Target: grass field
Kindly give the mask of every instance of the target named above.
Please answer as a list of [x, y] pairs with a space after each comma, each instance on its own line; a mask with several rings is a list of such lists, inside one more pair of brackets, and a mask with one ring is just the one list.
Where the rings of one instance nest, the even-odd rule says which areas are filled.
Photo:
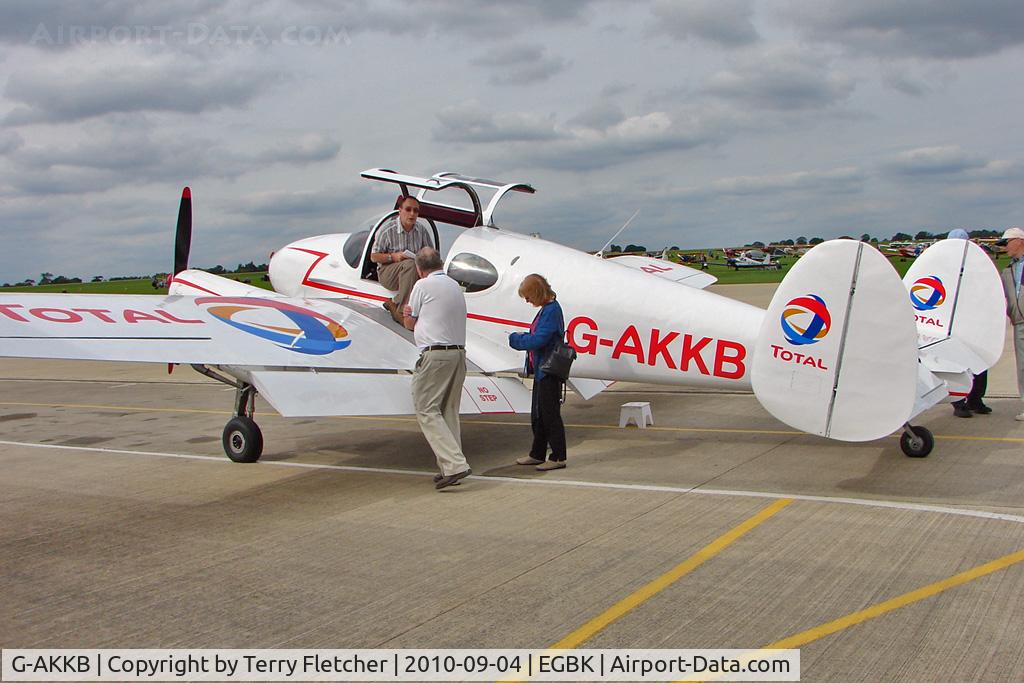
[[[111, 293], [124, 294], [167, 294], [167, 288], [153, 288], [151, 278], [109, 281], [94, 283], [74, 283], [58, 285], [49, 285], [26, 287], [0, 287], [0, 293], [11, 292], [51, 293], [76, 293], [107, 294]], [[271, 289], [270, 282], [263, 280], [264, 272], [254, 273], [231, 273], [223, 276], [267, 289]]]
[[[103, 294], [110, 293], [133, 294], [166, 294], [166, 288], [154, 289], [149, 278], [132, 280], [123, 280], [95, 283], [82, 283], [25, 287], [0, 287], [0, 293], [9, 292], [59, 293], [86, 293]], [[708, 272], [718, 278], [718, 284], [736, 284], [775, 283], [780, 282], [798, 258], [794, 256], [787, 256], [777, 259], [784, 266], [779, 270], [766, 270], [751, 268], [736, 270], [724, 264], [725, 256], [719, 253], [712, 259]], [[224, 276], [267, 289], [271, 289], [269, 281], [263, 279], [265, 272], [255, 273], [231, 273]], [[913, 262], [913, 258], [897, 257], [888, 259], [902, 278]], [[1009, 263], [1009, 257], [1005, 254], [1000, 254], [995, 260], [996, 267], [1001, 269]]]

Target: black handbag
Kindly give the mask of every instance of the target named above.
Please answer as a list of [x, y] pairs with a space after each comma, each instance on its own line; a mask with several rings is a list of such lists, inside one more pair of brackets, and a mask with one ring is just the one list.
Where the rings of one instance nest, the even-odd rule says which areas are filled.
[[556, 377], [563, 382], [567, 381], [570, 373], [572, 363], [577, 358], [577, 351], [570, 345], [564, 342], [562, 338], [556, 338], [544, 360], [540, 366], [540, 370], [546, 375], [550, 375]]

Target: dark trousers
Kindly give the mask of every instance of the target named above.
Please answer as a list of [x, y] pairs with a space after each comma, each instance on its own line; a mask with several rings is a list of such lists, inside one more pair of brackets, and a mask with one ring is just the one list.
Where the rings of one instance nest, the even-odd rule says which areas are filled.
[[554, 376], [545, 376], [542, 380], [533, 382], [531, 422], [534, 437], [530, 456], [538, 460], [545, 460], [548, 444], [552, 450], [551, 461], [566, 461], [566, 443], [564, 426], [560, 413], [561, 381]]
[[954, 405], [960, 405], [969, 408], [977, 408], [983, 404], [982, 400], [987, 390], [987, 370], [974, 376], [971, 390], [965, 398], [954, 402]]
[[987, 389], [987, 370], [979, 374], [974, 376], [972, 388], [967, 397], [966, 401], [968, 407], [972, 408], [980, 406]]

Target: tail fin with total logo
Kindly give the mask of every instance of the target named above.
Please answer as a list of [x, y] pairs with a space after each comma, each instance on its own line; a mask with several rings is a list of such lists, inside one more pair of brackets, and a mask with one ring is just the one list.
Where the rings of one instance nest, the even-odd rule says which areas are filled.
[[751, 373], [752, 388], [759, 401], [775, 418], [803, 431], [843, 441], [869, 441], [899, 430], [911, 416], [917, 396], [918, 376], [918, 347], [914, 313], [901, 280], [883, 255], [867, 244], [850, 240], [835, 240], [822, 243], [800, 258], [781, 283], [765, 315], [754, 350]]
[[963, 397], [971, 386], [973, 376], [993, 366], [1003, 352], [1005, 328], [1005, 306], [999, 274], [989, 256], [979, 247], [968, 240], [947, 239], [936, 243], [920, 255], [908, 270], [904, 281], [915, 316], [921, 365], [918, 398], [913, 414], [917, 414], [937, 403]]

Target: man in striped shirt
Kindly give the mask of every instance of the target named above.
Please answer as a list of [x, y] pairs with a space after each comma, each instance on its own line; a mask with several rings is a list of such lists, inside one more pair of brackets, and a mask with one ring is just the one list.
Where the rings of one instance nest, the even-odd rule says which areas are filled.
[[398, 216], [390, 219], [381, 226], [377, 233], [370, 257], [377, 265], [378, 279], [381, 284], [389, 289], [398, 291], [391, 300], [384, 302], [384, 306], [398, 323], [404, 324], [402, 313], [414, 284], [419, 278], [413, 257], [422, 247], [434, 247], [428, 226], [418, 220], [420, 205], [419, 201], [413, 197], [405, 197], [400, 206]]

